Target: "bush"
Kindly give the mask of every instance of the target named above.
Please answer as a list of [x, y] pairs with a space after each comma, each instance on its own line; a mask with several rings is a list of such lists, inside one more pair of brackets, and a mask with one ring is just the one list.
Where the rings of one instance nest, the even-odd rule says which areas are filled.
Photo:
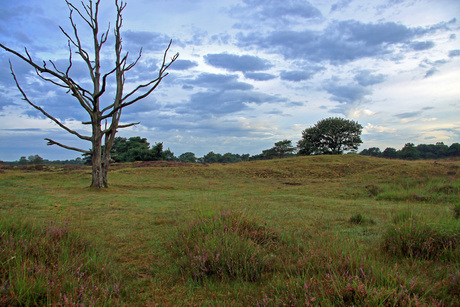
[[397, 257], [405, 257], [421, 259], [438, 259], [455, 257], [453, 252], [458, 246], [460, 242], [460, 235], [458, 230], [450, 231], [444, 230], [439, 227], [437, 228], [428, 225], [418, 219], [412, 217], [405, 220], [402, 224], [389, 228], [384, 236], [383, 249], [386, 252]]
[[207, 278], [253, 281], [260, 280], [263, 274], [271, 271], [270, 258], [267, 253], [279, 239], [277, 232], [259, 224], [252, 220], [246, 219], [242, 214], [233, 212], [225, 212], [215, 217], [195, 219], [183, 228], [171, 242], [172, 251], [178, 258], [180, 270], [183, 274], [191, 276], [195, 280], [200, 281]]

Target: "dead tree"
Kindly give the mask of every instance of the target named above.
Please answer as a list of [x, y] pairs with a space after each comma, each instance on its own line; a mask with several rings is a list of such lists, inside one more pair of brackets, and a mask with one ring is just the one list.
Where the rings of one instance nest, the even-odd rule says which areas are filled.
[[[91, 187], [100, 188], [108, 187], [108, 171], [110, 160], [110, 153], [117, 130], [139, 124], [133, 123], [123, 125], [119, 124], [122, 110], [148, 96], [156, 89], [164, 77], [169, 74], [165, 72], [178, 57], [178, 52], [168, 62], [167, 57], [172, 41], [171, 40], [164, 53], [162, 63], [158, 72], [153, 75], [152, 80], [139, 85], [127, 94], [123, 92], [125, 81], [125, 73], [132, 69], [140, 60], [142, 53], [142, 48], [135, 61], [128, 63], [128, 52], [123, 52], [121, 30], [123, 21], [122, 13], [127, 4], [122, 1], [115, 0], [117, 15], [114, 30], [115, 50], [114, 48], [115, 62], [113, 68], [104, 74], [101, 71], [101, 49], [108, 39], [110, 27], [99, 36], [99, 22], [98, 17], [100, 0], [95, 1], [89, 0], [86, 5], [82, 0], [82, 8], [78, 8], [66, 0], [69, 9], [70, 21], [73, 33], [68, 33], [60, 26], [60, 30], [68, 38], [69, 59], [66, 71], [60, 70], [52, 60], [38, 64], [30, 55], [25, 47], [25, 55], [7, 47], [0, 43], [0, 47], [24, 61], [33, 67], [37, 75], [42, 79], [64, 89], [73, 96], [84, 110], [88, 113], [90, 120], [82, 124], [91, 126], [92, 132], [90, 136], [81, 134], [65, 125], [58, 119], [30, 100], [20, 85], [10, 60], [10, 68], [15, 82], [25, 101], [63, 129], [81, 139], [91, 142], [91, 150], [86, 150], [68, 146], [47, 138], [48, 145], [57, 145], [63, 148], [89, 154], [92, 160], [92, 178]], [[92, 88], [87, 90], [68, 75], [73, 65], [72, 50], [73, 48], [86, 65], [92, 82]], [[81, 39], [73, 16], [76, 12], [92, 31], [92, 49], [93, 55], [83, 48]], [[108, 76], [114, 76], [116, 83], [116, 91], [111, 104], [106, 106], [101, 103], [101, 98], [106, 92]]]

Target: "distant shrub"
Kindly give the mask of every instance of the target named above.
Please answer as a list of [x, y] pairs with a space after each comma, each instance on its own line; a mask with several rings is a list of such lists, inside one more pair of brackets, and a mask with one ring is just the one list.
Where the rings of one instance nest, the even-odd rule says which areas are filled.
[[420, 259], [435, 259], [450, 258], [454, 255], [454, 251], [458, 246], [460, 242], [460, 234], [458, 230], [450, 231], [444, 230], [439, 227], [436, 228], [426, 224], [418, 219], [412, 217], [398, 225], [390, 227], [384, 236], [383, 247], [384, 251], [396, 257], [404, 257]]

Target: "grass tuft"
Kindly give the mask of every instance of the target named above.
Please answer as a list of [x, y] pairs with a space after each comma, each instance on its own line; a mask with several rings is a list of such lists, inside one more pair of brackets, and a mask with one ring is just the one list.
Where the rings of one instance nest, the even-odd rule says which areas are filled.
[[68, 222], [61, 225], [50, 223], [46, 228], [37, 228], [28, 223], [7, 220], [0, 223], [0, 306], [31, 306], [38, 305], [73, 306], [116, 305], [120, 298], [120, 282], [115, 278], [110, 264], [100, 261], [98, 255], [87, 241], [83, 240], [70, 232]]
[[457, 204], [453, 206], [452, 209], [454, 216], [455, 219], [459, 219], [460, 217], [460, 204]]
[[200, 218], [192, 221], [179, 231], [177, 235], [171, 242], [171, 247], [178, 260], [180, 269], [183, 274], [191, 276], [195, 281], [201, 281], [207, 278], [215, 278], [225, 280], [259, 281], [264, 273], [271, 272], [270, 260], [267, 254], [273, 247], [279, 239], [277, 232], [262, 225], [253, 220], [246, 219], [242, 214], [230, 211], [222, 213], [214, 217]]
[[367, 218], [360, 213], [359, 213], [352, 215], [349, 220], [349, 223], [354, 224], [361, 225], [366, 223], [371, 224], [375, 224], [374, 220]]
[[384, 235], [383, 250], [389, 254], [397, 257], [423, 259], [427, 260], [430, 259], [454, 259], [459, 256], [455, 251], [460, 243], [460, 231], [458, 228], [451, 230], [427, 224], [415, 217], [411, 217], [395, 227], [391, 226]]

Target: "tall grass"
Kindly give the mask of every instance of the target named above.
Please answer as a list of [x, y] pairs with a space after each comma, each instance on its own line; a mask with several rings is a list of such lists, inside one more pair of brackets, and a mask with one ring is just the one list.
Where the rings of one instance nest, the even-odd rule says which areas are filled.
[[88, 242], [69, 232], [69, 225], [49, 223], [46, 227], [38, 227], [26, 222], [7, 219], [0, 222], [0, 239], [1, 243], [0, 262], [0, 306], [49, 306], [108, 306], [117, 305], [120, 299], [120, 282], [113, 273], [111, 264], [103, 261]]

